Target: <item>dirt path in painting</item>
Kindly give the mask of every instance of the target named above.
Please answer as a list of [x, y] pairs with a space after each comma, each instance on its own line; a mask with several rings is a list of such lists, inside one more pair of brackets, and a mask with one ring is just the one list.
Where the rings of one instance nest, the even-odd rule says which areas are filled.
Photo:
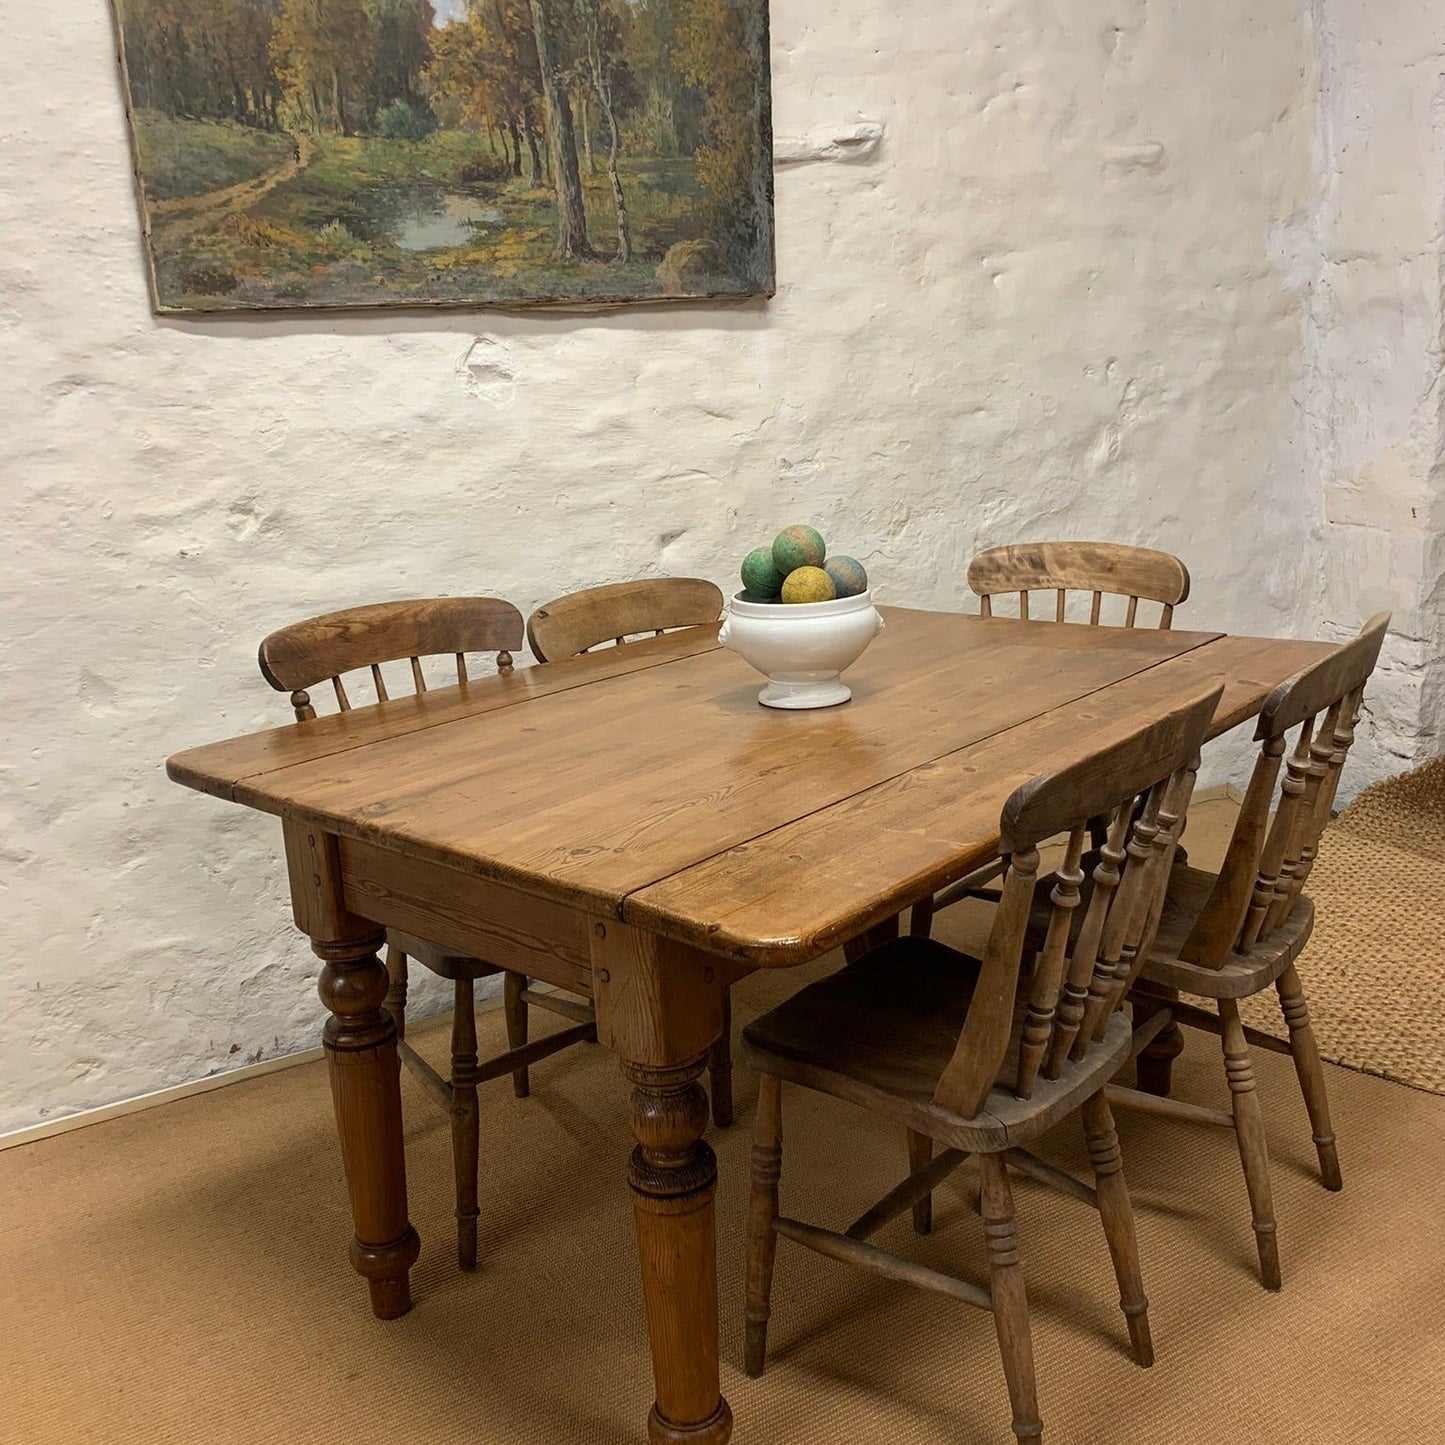
[[294, 155], [275, 169], [221, 190], [194, 196], [147, 202], [149, 210], [168, 242], [178, 241], [223, 219], [228, 215], [247, 209], [278, 185], [296, 175], [310, 163], [315, 153], [315, 143], [309, 135], [293, 133]]

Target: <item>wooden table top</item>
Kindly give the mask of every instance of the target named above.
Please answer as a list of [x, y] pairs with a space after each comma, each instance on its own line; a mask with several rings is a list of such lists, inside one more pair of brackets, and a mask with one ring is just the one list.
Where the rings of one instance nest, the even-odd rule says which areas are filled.
[[757, 965], [786, 965], [809, 959], [960, 876], [997, 851], [999, 811], [1014, 786], [1100, 746], [1157, 708], [1226, 683], [1213, 735], [1253, 715], [1274, 685], [1331, 650], [1329, 644], [994, 619], [889, 608], [886, 630], [847, 675], [855, 700], [842, 707], [811, 712], [775, 712], [755, 702], [761, 679], [738, 657], [717, 647], [713, 628], [695, 629], [189, 750], [169, 759], [168, 774], [187, 786], [606, 915]]

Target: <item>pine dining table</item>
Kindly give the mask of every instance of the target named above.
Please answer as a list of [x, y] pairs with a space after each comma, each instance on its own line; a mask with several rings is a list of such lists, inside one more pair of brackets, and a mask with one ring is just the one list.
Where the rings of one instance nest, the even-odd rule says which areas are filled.
[[168, 760], [173, 781], [280, 818], [295, 923], [320, 959], [325, 1048], [354, 1225], [350, 1256], [381, 1319], [406, 1313], [419, 1242], [408, 1216], [395, 1026], [383, 1006], [389, 979], [377, 952], [390, 926], [594, 999], [598, 1040], [617, 1055], [630, 1092], [630, 1184], [656, 1393], [646, 1427], [650, 1441], [722, 1445], [732, 1434], [732, 1413], [720, 1390], [714, 1221], [716, 1158], [704, 1137], [709, 1111], [701, 1078], [724, 1021], [724, 989], [754, 969], [796, 966], [855, 940], [886, 936], [901, 913], [996, 856], [1001, 805], [1019, 783], [1090, 753], [1182, 699], [1224, 682], [1212, 737], [1252, 718], [1275, 686], [1331, 649], [1327, 643], [1006, 619], [885, 607], [886, 630], [848, 674], [853, 701], [827, 710], [788, 712], [758, 706], [759, 677], [717, 643], [715, 627], [694, 628], [191, 749]]

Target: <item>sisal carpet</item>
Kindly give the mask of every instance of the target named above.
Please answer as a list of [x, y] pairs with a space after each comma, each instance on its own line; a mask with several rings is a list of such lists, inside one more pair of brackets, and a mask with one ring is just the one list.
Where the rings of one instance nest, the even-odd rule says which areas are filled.
[[[1445, 1036], [1433, 1006], [1445, 975], [1445, 760], [1441, 758], [1365, 791], [1327, 828], [1306, 887], [1317, 908], [1315, 931], [1298, 964], [1321, 1053], [1327, 1060], [1438, 1093], [1445, 1093]], [[1249, 1002], [1245, 1020], [1281, 1039], [1287, 1036], [1273, 992]]]
[[[449, 1138], [444, 1120], [410, 1080], [404, 1085], [412, 1216], [424, 1239], [411, 1315], [387, 1325], [374, 1321], [344, 1255], [349, 1226], [323, 1065], [307, 1065], [0, 1154], [0, 1439], [19, 1445], [368, 1442], [372, 1445], [612, 1445], [639, 1441], [651, 1387], [625, 1178], [624, 1086], [608, 1054], [583, 1046], [535, 1067], [533, 1098], [517, 1102], [500, 1080], [483, 1100], [482, 1268], [465, 1276], [454, 1267]], [[1445, 1101], [1357, 1073], [1329, 1070], [1347, 1189], [1323, 1192], [1288, 1059], [1257, 1059], [1272, 1148], [1286, 1288], [1272, 1296], [1257, 1285], [1247, 1208], [1232, 1137], [1132, 1115], [1119, 1119], [1135, 1199], [1159, 1364], [1145, 1373], [1128, 1362], [1104, 1242], [1092, 1212], [1023, 1178], [1016, 1186], [1047, 1438], [1055, 1445], [1313, 1445], [1317, 1442], [1445, 1439], [1445, 1339], [1438, 1310], [1445, 1295]], [[724, 1385], [738, 1420], [735, 1440], [763, 1445], [976, 1445], [1013, 1440], [991, 1320], [961, 1304], [860, 1275], [781, 1242], [771, 1360], [760, 1382], [741, 1375], [741, 1268], [749, 1129], [744, 1122], [714, 1140], [722, 1162], [718, 1206]], [[832, 1101], [790, 1090], [786, 1101], [785, 1210], [824, 1222], [845, 1222], [902, 1176], [904, 1142], [874, 1120]], [[918, 1241], [899, 1220], [878, 1241], [982, 1282], [982, 1227], [967, 1203], [974, 1176], [967, 1165], [936, 1196], [937, 1233]], [[1182, 1093], [1222, 1104], [1225, 1092], [1213, 1039], [1194, 1037], [1177, 1070]], [[736, 991], [740, 1021], [803, 982], [803, 972], [748, 978]], [[1047, 1138], [1044, 1153], [1078, 1170], [1085, 1164], [1074, 1124]], [[739, 1062], [739, 1119], [750, 1118], [756, 1085]], [[445, 1030], [416, 1029], [420, 1046], [439, 1056]], [[500, 1015], [483, 1017], [483, 1045], [500, 1046]]]

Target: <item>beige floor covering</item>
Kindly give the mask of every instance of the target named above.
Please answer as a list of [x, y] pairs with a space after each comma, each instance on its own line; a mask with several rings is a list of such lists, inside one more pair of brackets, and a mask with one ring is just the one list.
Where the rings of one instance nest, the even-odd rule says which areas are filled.
[[[1445, 1094], [1445, 1038], [1434, 1005], [1445, 979], [1445, 757], [1416, 770], [1366, 790], [1327, 829], [1307, 887], [1317, 906], [1317, 924], [1299, 966], [1321, 1052], [1329, 1060]], [[1246, 1020], [1281, 1038], [1286, 1035], [1271, 993], [1246, 1005]]]
[[[483, 1442], [510, 1445], [598, 1445], [639, 1440], [650, 1388], [623, 1165], [624, 1088], [607, 1054], [587, 1046], [538, 1066], [529, 1102], [494, 1084], [484, 1100], [483, 1268], [462, 1276], [452, 1255], [448, 1130], [410, 1081], [405, 1088], [412, 1213], [424, 1240], [411, 1315], [388, 1325], [373, 1320], [343, 1254], [348, 1227], [323, 1065], [309, 1065], [0, 1154], [1, 1438], [7, 1442], [280, 1442]], [[1445, 1440], [1445, 1238], [1445, 1100], [1352, 1072], [1330, 1069], [1347, 1186], [1337, 1197], [1322, 1191], [1288, 1060], [1268, 1055], [1259, 1064], [1272, 1142], [1286, 1284], [1279, 1296], [1256, 1285], [1246, 1206], [1231, 1137], [1130, 1117], [1120, 1121], [1138, 1214], [1160, 1364], [1142, 1373], [1125, 1358], [1111, 1275], [1095, 1217], [1080, 1206], [1022, 1179], [1017, 1190], [1048, 1439], [1061, 1443]], [[1009, 1441], [1008, 1412], [989, 1318], [959, 1304], [865, 1277], [782, 1244], [770, 1369], [758, 1383], [741, 1376], [739, 1316], [748, 1129], [740, 1125], [717, 1139], [724, 1382], [739, 1422], [736, 1440], [782, 1444]], [[903, 1141], [861, 1114], [813, 1095], [788, 1094], [784, 1200], [790, 1211], [831, 1223], [846, 1221], [902, 1173]], [[981, 1280], [981, 1225], [968, 1207], [968, 1167], [939, 1193], [937, 1235], [919, 1242], [898, 1222], [879, 1241]], [[1190, 1096], [1223, 1100], [1213, 1040], [1192, 1039], [1178, 1076]], [[801, 979], [756, 975], [737, 990], [743, 1018]], [[1073, 1127], [1050, 1136], [1046, 1153], [1082, 1168]], [[739, 1072], [740, 1116], [750, 1116], [756, 1086], [745, 1067]], [[500, 1044], [499, 1017], [484, 1018], [485, 1043]], [[421, 1035], [429, 1052], [445, 1045], [441, 1030]]]
[[[626, 1188], [624, 1087], [608, 1054], [588, 1046], [537, 1066], [532, 1099], [516, 1102], [503, 1081], [484, 1093], [483, 1264], [472, 1276], [454, 1268], [449, 1139], [444, 1120], [409, 1079], [404, 1083], [412, 1216], [424, 1238], [411, 1315], [390, 1325], [374, 1322], [344, 1256], [349, 1228], [323, 1065], [309, 1065], [0, 1154], [0, 1441], [154, 1445], [164, 1442], [470, 1442], [474, 1445], [595, 1445], [639, 1440], [651, 1389]], [[1347, 1186], [1340, 1196], [1322, 1191], [1289, 1060], [1264, 1053], [1257, 1062], [1271, 1140], [1286, 1289], [1273, 1297], [1255, 1283], [1252, 1233], [1231, 1136], [1121, 1115], [1160, 1363], [1143, 1373], [1128, 1361], [1098, 1221], [1080, 1206], [1023, 1179], [1016, 1185], [1047, 1435], [1057, 1445], [1445, 1440], [1445, 1100], [1346, 1070], [1328, 1070]], [[783, 1445], [1008, 1442], [1008, 1410], [989, 1318], [958, 1304], [863, 1276], [781, 1244], [770, 1371], [756, 1383], [740, 1374], [742, 1230], [753, 1078], [739, 1067], [739, 1126], [717, 1138], [724, 1386], [738, 1417], [737, 1441]], [[789, 1091], [783, 1206], [822, 1223], [845, 1223], [903, 1173], [904, 1144], [872, 1119], [827, 1099]], [[1401, 852], [1399, 827], [1371, 793], [1335, 827], [1314, 876], [1324, 887], [1363, 888], [1321, 915], [1375, 908], [1384, 855], [1357, 848], [1354, 837]], [[900, 1220], [878, 1242], [982, 1282], [980, 1224], [967, 1205], [973, 1177], [968, 1167], [939, 1192], [935, 1237], [917, 1241]], [[1442, 896], [1435, 880], [1382, 923], [1330, 922], [1348, 954], [1425, 970], [1431, 957], [1406, 942]], [[1225, 1102], [1215, 1040], [1194, 1034], [1175, 1078], [1185, 1097]], [[1361, 993], [1355, 972], [1334, 990], [1315, 956], [1306, 977], [1323, 1036]], [[1235, 814], [1230, 804], [1201, 803], [1191, 819], [1190, 849], [1206, 864], [1221, 853]], [[751, 977], [735, 991], [739, 1023], [804, 981], [802, 971]], [[1076, 1126], [1064, 1124], [1043, 1151], [1082, 1173]], [[965, 942], [981, 920], [965, 907], [943, 916], [939, 932]], [[445, 1031], [433, 1026], [414, 1034], [429, 1054], [445, 1051]], [[500, 1018], [483, 1017], [483, 1047], [501, 1048]]]

